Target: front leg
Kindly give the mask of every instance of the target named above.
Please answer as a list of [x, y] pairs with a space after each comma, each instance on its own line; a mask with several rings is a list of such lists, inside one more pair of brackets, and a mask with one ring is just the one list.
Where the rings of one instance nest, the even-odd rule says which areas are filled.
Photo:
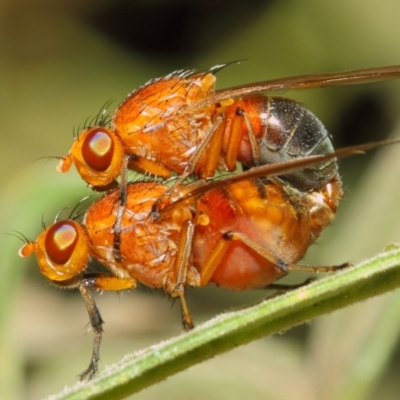
[[88, 367], [84, 372], [80, 374], [80, 381], [86, 381], [90, 380], [94, 377], [98, 370], [98, 365], [100, 357], [100, 347], [102, 331], [103, 331], [102, 326], [104, 322], [92, 296], [84, 281], [79, 287], [80, 292], [85, 302], [89, 317], [90, 323], [93, 329], [94, 335], [93, 348], [91, 361]]
[[85, 277], [79, 284], [79, 289], [86, 306], [88, 312], [90, 323], [93, 329], [94, 334], [93, 349], [91, 361], [88, 367], [80, 376], [80, 381], [87, 381], [93, 378], [96, 374], [98, 370], [98, 365], [100, 357], [100, 350], [101, 338], [103, 330], [102, 327], [104, 322], [96, 304], [90, 291], [91, 288], [103, 290], [122, 290], [136, 287], [136, 281], [130, 278], [122, 278], [106, 275], [95, 275], [92, 277]]
[[125, 211], [127, 198], [127, 174], [128, 160], [129, 160], [127, 156], [124, 156], [123, 162], [120, 175], [121, 177], [120, 187], [119, 204], [117, 209], [115, 222], [113, 226], [114, 234], [114, 245], [113, 243], [114, 251], [114, 257], [116, 261], [121, 261], [122, 257], [120, 251], [120, 239], [123, 215]]

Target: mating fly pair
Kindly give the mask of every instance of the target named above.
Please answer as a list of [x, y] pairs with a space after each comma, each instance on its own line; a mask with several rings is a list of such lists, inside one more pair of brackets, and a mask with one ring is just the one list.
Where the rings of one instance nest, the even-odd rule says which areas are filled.
[[[342, 187], [335, 158], [367, 150], [385, 142], [334, 151], [328, 134], [320, 121], [300, 104], [287, 99], [266, 97], [263, 92], [284, 89], [310, 88], [383, 79], [400, 76], [400, 65], [326, 75], [315, 75], [281, 79], [218, 91], [214, 89], [216, 67], [205, 73], [197, 74], [192, 71], [180, 71], [150, 82], [132, 93], [116, 110], [109, 127], [97, 126], [86, 129], [75, 141], [68, 155], [60, 159], [59, 170], [66, 172], [73, 162], [82, 178], [95, 189], [110, 189], [105, 195], [90, 206], [81, 222], [72, 219], [57, 221], [42, 233], [35, 242], [27, 242], [19, 252], [24, 257], [35, 252], [41, 272], [54, 284], [61, 287], [79, 289], [86, 304], [95, 336], [92, 361], [81, 377], [89, 380], [97, 372], [100, 342], [103, 322], [89, 289], [116, 290], [135, 288], [137, 282], [156, 288], [162, 288], [170, 295], [180, 299], [184, 329], [191, 329], [193, 324], [185, 299], [185, 287], [200, 287], [212, 283], [222, 287], [235, 290], [266, 287], [290, 271], [333, 271], [339, 268], [309, 267], [296, 264], [326, 226], [332, 221], [342, 194]], [[173, 185], [150, 179], [126, 184], [127, 167], [166, 179], [176, 175]], [[234, 171], [237, 160], [250, 169], [232, 176], [206, 181], [201, 178], [211, 178], [217, 169]], [[87, 266], [91, 259], [97, 260], [109, 270], [108, 274], [87, 272]], [[184, 182], [189, 175], [200, 179]], [[121, 186], [116, 185], [116, 180], [121, 174]]]

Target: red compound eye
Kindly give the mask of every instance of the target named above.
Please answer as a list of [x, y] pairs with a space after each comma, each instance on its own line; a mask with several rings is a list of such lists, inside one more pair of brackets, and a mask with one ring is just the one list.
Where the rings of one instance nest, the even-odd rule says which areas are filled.
[[50, 227], [46, 235], [45, 242], [45, 247], [47, 255], [51, 260], [58, 264], [64, 264], [69, 261], [75, 249], [78, 238], [78, 232], [75, 227], [73, 221], [59, 221]]
[[82, 155], [85, 161], [93, 170], [101, 172], [107, 169], [111, 165], [114, 149], [114, 143], [113, 139], [105, 128], [95, 128], [89, 132], [84, 140], [82, 147]]

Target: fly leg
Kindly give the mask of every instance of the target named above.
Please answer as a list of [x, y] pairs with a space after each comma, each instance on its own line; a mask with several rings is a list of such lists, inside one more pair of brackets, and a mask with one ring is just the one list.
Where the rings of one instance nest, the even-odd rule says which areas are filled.
[[288, 264], [283, 260], [277, 257], [270, 252], [247, 237], [247, 236], [240, 233], [232, 232], [232, 233], [225, 234], [230, 236], [232, 240], [240, 240], [249, 247], [251, 248], [266, 259], [272, 262], [280, 269], [284, 272], [287, 273], [295, 271], [319, 273], [320, 272], [335, 272], [350, 266], [349, 262], [340, 265], [332, 266], [314, 266], [310, 265]]
[[135, 168], [140, 170], [141, 167], [144, 170], [165, 178], [169, 178], [169, 173], [162, 164], [148, 160], [146, 158], [133, 155], [125, 155], [123, 161], [120, 176], [121, 178], [119, 188], [120, 191], [118, 209], [117, 209], [115, 222], [113, 226], [114, 236], [113, 248], [114, 252], [114, 259], [118, 262], [122, 261], [122, 257], [120, 251], [120, 239], [123, 215], [125, 211], [127, 199], [127, 178], [128, 168]]
[[172, 272], [168, 277], [165, 286], [165, 291], [175, 298], [179, 297], [181, 307], [183, 328], [187, 331], [193, 328], [194, 326], [188, 307], [185, 296], [185, 285], [188, 278], [189, 264], [190, 254], [191, 256], [193, 238], [195, 225], [190, 221], [186, 221], [182, 228], [181, 236]]
[[88, 381], [94, 377], [98, 370], [98, 365], [100, 357], [100, 347], [102, 332], [103, 320], [96, 304], [90, 291], [90, 289], [108, 290], [113, 291], [128, 289], [136, 287], [136, 281], [131, 278], [123, 278], [107, 275], [94, 275], [92, 276], [86, 276], [75, 285], [71, 286], [59, 285], [72, 288], [78, 287], [87, 309], [90, 323], [94, 333], [93, 349], [92, 354], [91, 361], [88, 367], [80, 376], [80, 381]]
[[119, 188], [120, 192], [118, 208], [116, 213], [116, 217], [115, 222], [113, 226], [114, 236], [113, 248], [114, 252], [114, 259], [117, 261], [121, 261], [122, 257], [120, 251], [120, 239], [122, 224], [122, 220], [126, 205], [127, 197], [127, 172], [129, 157], [125, 156], [123, 160], [121, 171], [121, 180]]
[[336, 266], [314, 266], [290, 264], [275, 255], [243, 234], [238, 232], [226, 232], [218, 241], [202, 267], [200, 275], [200, 287], [208, 284], [216, 270], [226, 255], [233, 240], [238, 240], [253, 250], [266, 260], [277, 267], [283, 273], [278, 277], [280, 277], [290, 272], [297, 271], [318, 273], [321, 272], [335, 272], [349, 266], [348, 263]]
[[286, 284], [274, 283], [270, 284], [264, 288], [264, 287], [259, 288], [261, 289], [275, 290], [277, 291], [284, 292], [294, 290], [305, 286], [315, 281], [315, 279], [313, 278], [308, 278], [301, 282], [296, 284]]
[[304, 272], [321, 273], [336, 272], [350, 266], [349, 262], [340, 265], [332, 266], [318, 266], [308, 265], [290, 264], [281, 259], [277, 257], [267, 250], [244, 235], [240, 233], [233, 232], [228, 234], [232, 240], [239, 240], [255, 251], [267, 260], [271, 261], [275, 265], [285, 273], [293, 272], [295, 271]]
[[92, 327], [94, 333], [94, 337], [92, 354], [91, 361], [88, 367], [85, 371], [80, 374], [80, 381], [86, 381], [92, 379], [98, 371], [98, 365], [100, 357], [99, 351], [100, 351], [101, 336], [103, 331], [102, 326], [104, 322], [99, 311], [97, 306], [90, 292], [84, 283], [78, 287], [85, 303], [88, 312], [90, 323]]

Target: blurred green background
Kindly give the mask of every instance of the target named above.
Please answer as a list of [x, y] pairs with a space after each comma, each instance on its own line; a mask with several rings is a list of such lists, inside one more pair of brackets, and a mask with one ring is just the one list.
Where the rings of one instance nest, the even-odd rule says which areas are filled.
[[[60, 176], [55, 170], [57, 160], [40, 158], [67, 154], [73, 139], [73, 129], [98, 112], [106, 101], [113, 98], [115, 106], [132, 90], [148, 80], [184, 67], [246, 59], [242, 64], [229, 67], [218, 74], [218, 88], [226, 87], [284, 76], [337, 71], [400, 63], [400, 3], [395, 0], [365, 2], [360, 0], [327, 2], [278, 0], [268, 1], [149, 0], [145, 1], [73, 0], [61, 2], [46, 0], [1, 0], [0, 5], [0, 90], [2, 134], [0, 179], [1, 183], [0, 232], [8, 233], [17, 230], [33, 240], [41, 230], [41, 219], [49, 225], [58, 211], [91, 193], [73, 172]], [[264, 339], [197, 366], [139, 394], [136, 399], [237, 399], [250, 396], [255, 399], [394, 399], [400, 390], [400, 354], [397, 344], [400, 327], [399, 293], [393, 293], [320, 319], [281, 336]], [[85, 308], [78, 294], [53, 289], [41, 275], [34, 259], [20, 260], [16, 253], [22, 243], [13, 237], [2, 235], [0, 258], [0, 399], [36, 399], [61, 390], [65, 385], [74, 383], [89, 361], [92, 339]], [[340, 161], [346, 194], [334, 223], [311, 249], [304, 262], [331, 265], [363, 259], [377, 253], [390, 242], [400, 242], [399, 206], [400, 147], [394, 146], [368, 155]], [[400, 81], [283, 93], [308, 105], [324, 122], [333, 135], [336, 146], [380, 139], [400, 133]], [[167, 296], [146, 289], [119, 295], [110, 292], [95, 296], [106, 324], [101, 356], [101, 367], [119, 361], [123, 355], [148, 346], [180, 332], [179, 306], [172, 307]], [[190, 291], [188, 300], [196, 323], [204, 321], [225, 310], [243, 305], [266, 296], [259, 292], [231, 293], [213, 288]]]

